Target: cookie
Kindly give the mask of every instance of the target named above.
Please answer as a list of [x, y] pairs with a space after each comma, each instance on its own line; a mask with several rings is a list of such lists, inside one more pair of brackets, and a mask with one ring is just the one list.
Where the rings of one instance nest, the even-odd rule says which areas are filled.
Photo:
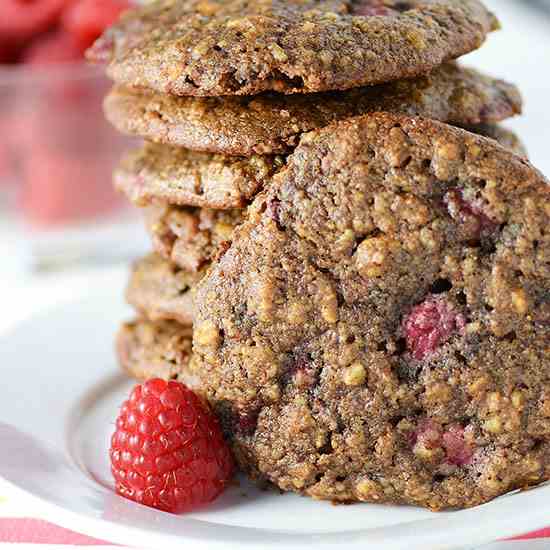
[[174, 320], [185, 325], [191, 325], [193, 321], [193, 310], [192, 289], [201, 277], [203, 273], [195, 273], [183, 270], [163, 260], [155, 254], [151, 254], [136, 262], [133, 267], [126, 293], [127, 302], [139, 313], [151, 321], [162, 320]]
[[419, 115], [459, 125], [466, 125], [497, 122], [521, 112], [521, 97], [516, 87], [501, 80], [493, 79], [478, 72], [449, 63], [422, 77], [375, 86], [354, 89], [347, 91], [287, 96], [269, 93], [256, 96], [207, 98], [177, 97], [121, 86], [115, 87], [107, 97], [104, 104], [106, 116], [117, 129], [124, 133], [141, 136], [153, 141], [181, 146], [193, 150], [238, 155], [284, 153], [295, 147], [301, 133], [323, 127], [335, 121], [375, 111], [401, 112], [412, 115]]
[[300, 0], [158, 0], [126, 14], [100, 38], [88, 53], [89, 60], [108, 63], [107, 74], [118, 83], [153, 89], [165, 94], [191, 96], [247, 95], [269, 90], [286, 93], [304, 93], [351, 88], [426, 74], [447, 60], [454, 59], [479, 47], [489, 32], [498, 29], [497, 18], [476, 0]]
[[550, 478], [550, 200], [550, 183], [527, 162], [490, 140], [435, 121], [381, 113], [351, 120], [305, 135], [285, 168], [252, 204], [246, 221], [234, 231], [232, 245], [196, 286], [193, 350], [201, 383], [219, 414], [241, 464], [252, 475], [269, 480], [285, 490], [329, 500], [404, 503], [436, 509], [472, 507], [507, 492], [539, 483]]
[[243, 221], [245, 211], [241, 209], [225, 210], [216, 210], [203, 208], [185, 207], [173, 207], [165, 205], [155, 205], [146, 209], [146, 222], [155, 250], [160, 256], [187, 271], [198, 272], [211, 263], [218, 254], [229, 246], [234, 228]]
[[249, 158], [233, 157], [192, 152], [178, 147], [164, 146], [148, 143], [141, 149], [133, 152], [124, 158], [114, 174], [114, 186], [137, 205], [144, 206], [155, 200], [159, 200], [172, 204], [180, 204], [225, 209], [243, 207], [283, 164], [281, 157], [267, 156], [253, 156]]
[[173, 321], [161, 321], [153, 322], [142, 319], [137, 319], [130, 322], [124, 323], [117, 334], [116, 343], [116, 351], [120, 366], [132, 377], [142, 381], [152, 378], [160, 378], [166, 380], [179, 380], [195, 390], [200, 391], [197, 387], [198, 380], [192, 371], [191, 364], [192, 342], [192, 328]]

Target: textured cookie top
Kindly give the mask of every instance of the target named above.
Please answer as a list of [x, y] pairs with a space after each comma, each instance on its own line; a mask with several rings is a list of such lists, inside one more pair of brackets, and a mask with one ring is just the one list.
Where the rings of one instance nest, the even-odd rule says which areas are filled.
[[476, 0], [285, 0], [157, 0], [126, 14], [100, 38], [87, 54], [92, 61], [108, 63], [108, 74], [119, 83], [148, 88], [175, 95], [215, 96], [222, 95], [248, 95], [270, 90], [287, 93], [326, 91], [374, 84], [427, 73], [445, 61], [456, 58], [479, 47], [488, 33], [498, 27], [497, 19]]
[[143, 206], [157, 200], [169, 203], [227, 209], [244, 206], [283, 164], [283, 159], [269, 155], [246, 158], [193, 152], [182, 148], [148, 143], [143, 148], [131, 153], [124, 158], [114, 174], [114, 183], [116, 188], [121, 191], [135, 204]]
[[[550, 455], [549, 434], [550, 302], [550, 185], [529, 163], [490, 140], [434, 121], [378, 113], [307, 134], [268, 190], [253, 203], [246, 222], [234, 232], [232, 245], [196, 287], [194, 349], [208, 394], [226, 413], [225, 425], [257, 472], [287, 490], [297, 490], [321, 498], [419, 503], [434, 508], [475, 505], [516, 487], [546, 479]], [[242, 419], [254, 419], [241, 429]]]
[[516, 86], [449, 63], [439, 68], [428, 75], [408, 80], [402, 80], [382, 85], [353, 89], [349, 91], [287, 96], [271, 93], [248, 97], [197, 98], [189, 97], [176, 97], [123, 86], [115, 87], [105, 101], [105, 114], [114, 126], [122, 132], [147, 138], [152, 141], [182, 146], [194, 150], [240, 155], [280, 153], [295, 147], [301, 134], [349, 117], [376, 111], [400, 112], [411, 115], [418, 115], [458, 125], [494, 123], [521, 112], [521, 98]]

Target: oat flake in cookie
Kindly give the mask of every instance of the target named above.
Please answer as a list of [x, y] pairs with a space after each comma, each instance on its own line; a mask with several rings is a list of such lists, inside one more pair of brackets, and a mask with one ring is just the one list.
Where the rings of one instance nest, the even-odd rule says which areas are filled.
[[254, 201], [248, 220], [236, 230], [232, 246], [196, 287], [194, 351], [201, 383], [221, 417], [242, 467], [253, 475], [270, 480], [281, 488], [329, 500], [408, 503], [437, 509], [469, 507], [510, 491], [550, 479], [550, 186], [528, 162], [489, 140], [438, 122], [378, 113], [307, 134], [269, 190]]
[[257, 96], [204, 98], [172, 96], [124, 86], [116, 86], [107, 97], [104, 104], [106, 116], [119, 131], [158, 142], [181, 146], [189, 149], [234, 155], [269, 154], [287, 152], [295, 147], [302, 133], [323, 127], [338, 120], [377, 111], [399, 112], [410, 115], [418, 115], [458, 125], [466, 125], [498, 122], [521, 112], [521, 97], [517, 88], [513, 85], [452, 63], [448, 63], [421, 77], [341, 92], [332, 92], [286, 96], [274, 93], [265, 93]]
[[477, 0], [267, 0], [157, 0], [122, 16], [121, 20], [101, 37], [88, 53], [89, 60], [108, 63], [107, 72], [118, 83], [148, 88], [174, 95], [216, 96], [221, 95], [248, 95], [270, 90], [286, 93], [307, 93], [369, 85], [427, 73], [447, 60], [453, 59], [478, 48], [489, 32], [498, 28], [497, 19]]

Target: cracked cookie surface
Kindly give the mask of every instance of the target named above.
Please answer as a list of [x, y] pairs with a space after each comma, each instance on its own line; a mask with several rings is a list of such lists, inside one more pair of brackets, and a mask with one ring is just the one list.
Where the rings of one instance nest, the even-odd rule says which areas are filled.
[[178, 0], [157, 0], [126, 14], [98, 40], [88, 53], [89, 60], [108, 63], [107, 73], [117, 82], [156, 90], [164, 94], [207, 96], [230, 95], [249, 95], [268, 90], [286, 93], [307, 93], [369, 85], [427, 73], [447, 60], [454, 59], [479, 47], [489, 32], [498, 28], [497, 19], [477, 0], [355, 0]]
[[548, 182], [524, 160], [489, 140], [434, 121], [377, 113], [307, 134], [268, 190], [255, 200], [244, 223], [235, 232], [231, 246], [196, 287], [194, 352], [202, 385], [219, 414], [242, 467], [254, 476], [267, 479], [282, 488], [329, 500], [409, 503], [436, 509], [471, 507], [514, 489], [534, 485], [550, 478], [550, 188]]
[[[144, 262], [139, 271], [139, 276], [133, 276], [132, 281], [138, 279], [139, 283], [131, 284], [131, 288], [142, 285], [144, 280], [149, 280], [146, 291], [148, 304], [162, 303], [162, 318], [179, 318], [180, 300], [166, 300], [166, 288], [181, 288], [182, 273], [189, 273], [184, 278], [191, 285], [199, 280], [194, 278], [189, 274], [203, 272], [230, 246], [235, 228], [245, 220], [246, 209], [219, 210], [185, 206], [174, 206], [158, 203], [145, 208], [145, 219], [157, 257], [154, 262]], [[491, 138], [522, 156], [527, 156], [524, 148], [513, 132], [497, 126], [485, 125], [468, 128], [469, 130]], [[152, 316], [160, 316], [158, 311]]]
[[341, 92], [286, 96], [279, 94], [267, 93], [256, 96], [207, 98], [176, 97], [144, 90], [119, 86], [114, 88], [105, 100], [105, 113], [116, 128], [124, 133], [141, 136], [152, 141], [181, 146], [194, 150], [237, 155], [284, 153], [295, 148], [302, 133], [323, 127], [332, 122], [376, 111], [387, 111], [422, 116], [462, 126], [467, 125], [498, 122], [519, 113], [521, 109], [521, 97], [516, 87], [503, 81], [486, 76], [474, 70], [460, 67], [453, 63], [449, 63], [422, 77]]
[[[218, 210], [185, 206], [174, 206], [158, 203], [145, 208], [145, 219], [155, 250], [160, 256], [187, 271], [198, 271], [207, 266], [230, 245], [235, 227], [245, 219], [245, 209]], [[522, 156], [527, 157], [525, 149], [520, 141], [514, 133], [497, 125], [482, 125], [467, 128], [468, 130], [495, 140], [505, 147]]]

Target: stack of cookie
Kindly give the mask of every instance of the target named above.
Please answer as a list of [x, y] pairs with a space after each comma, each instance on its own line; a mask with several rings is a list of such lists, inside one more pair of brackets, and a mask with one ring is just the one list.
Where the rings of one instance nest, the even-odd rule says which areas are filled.
[[414, 503], [435, 509], [470, 506], [550, 476], [549, 427], [541, 408], [546, 390], [542, 368], [550, 368], [548, 353], [549, 286], [548, 185], [527, 162], [520, 141], [497, 123], [521, 112], [521, 99], [515, 86], [458, 65], [452, 60], [479, 47], [498, 21], [476, 0], [157, 0], [124, 16], [90, 51], [90, 59], [108, 62], [108, 73], [117, 83], [105, 101], [106, 116], [120, 131], [146, 139], [144, 146], [126, 157], [115, 174], [115, 185], [143, 210], [155, 251], [134, 265], [126, 297], [139, 316], [120, 330], [118, 346], [120, 364], [136, 378], [178, 378], [207, 396], [220, 417], [242, 469], [287, 490], [332, 500]]

